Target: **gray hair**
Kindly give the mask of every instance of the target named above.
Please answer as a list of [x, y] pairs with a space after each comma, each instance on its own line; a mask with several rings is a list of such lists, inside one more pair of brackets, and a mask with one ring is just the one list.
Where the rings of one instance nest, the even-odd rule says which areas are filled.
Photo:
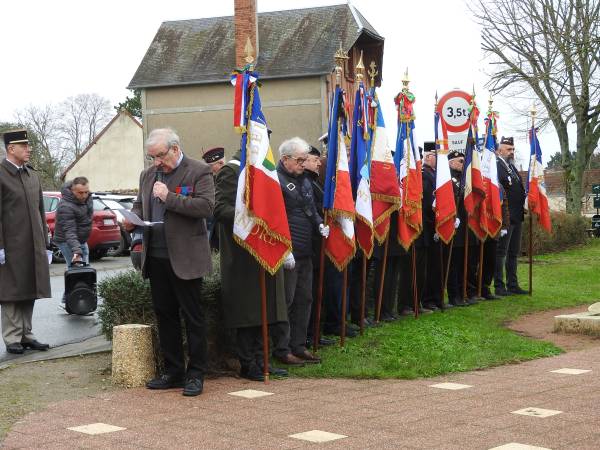
[[165, 143], [169, 149], [176, 145], [181, 149], [180, 139], [176, 132], [171, 128], [160, 128], [152, 130], [149, 134], [145, 144], [145, 148], [147, 149], [160, 143]]
[[279, 147], [279, 152], [281, 157], [287, 156], [291, 156], [297, 151], [303, 154], [308, 154], [310, 147], [308, 143], [299, 137], [295, 137], [284, 141]]

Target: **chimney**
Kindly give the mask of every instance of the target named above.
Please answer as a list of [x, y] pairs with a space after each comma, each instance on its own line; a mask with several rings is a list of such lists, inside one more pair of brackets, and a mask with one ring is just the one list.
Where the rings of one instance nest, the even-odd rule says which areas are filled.
[[255, 65], [258, 58], [258, 43], [257, 14], [257, 0], [234, 0], [234, 5], [235, 13], [234, 17], [235, 27], [235, 47], [236, 67], [240, 68], [245, 66], [248, 63], [245, 61], [246, 53], [245, 49], [249, 38], [249, 40], [253, 48], [252, 56], [255, 58]]

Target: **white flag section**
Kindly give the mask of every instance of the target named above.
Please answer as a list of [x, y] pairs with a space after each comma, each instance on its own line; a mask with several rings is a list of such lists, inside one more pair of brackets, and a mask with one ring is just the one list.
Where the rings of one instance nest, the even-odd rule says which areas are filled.
[[[346, 144], [344, 136], [340, 132], [338, 139], [338, 161], [336, 178], [336, 183], [339, 189], [340, 182], [342, 178], [346, 178], [346, 182], [342, 184], [350, 187], [350, 178]], [[354, 220], [344, 215], [337, 215], [336, 220], [341, 227], [346, 238], [350, 240], [354, 240]], [[351, 200], [351, 192], [350, 192], [344, 194], [349, 195]], [[334, 210], [336, 205], [334, 200]]]

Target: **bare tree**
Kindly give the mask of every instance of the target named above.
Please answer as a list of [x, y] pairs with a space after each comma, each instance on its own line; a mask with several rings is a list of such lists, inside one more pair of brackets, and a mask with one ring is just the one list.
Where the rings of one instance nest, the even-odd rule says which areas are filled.
[[106, 123], [110, 117], [111, 111], [110, 103], [107, 99], [96, 94], [80, 94], [76, 96], [67, 98], [62, 104], [60, 108], [62, 116], [62, 130], [65, 136], [66, 144], [71, 151], [74, 158], [77, 158], [88, 144], [95, 138], [97, 134]]
[[30, 132], [30, 142], [33, 148], [31, 160], [32, 165], [40, 172], [44, 187], [55, 189], [60, 185], [60, 179], [61, 171], [68, 159], [68, 155], [64, 150], [62, 146], [61, 127], [55, 108], [51, 105], [46, 105], [41, 107], [30, 105], [15, 112], [15, 119], [19, 126], [27, 128]]
[[[476, 20], [482, 26], [482, 46], [494, 70], [487, 85], [493, 93], [501, 93], [515, 97], [521, 95], [535, 97], [542, 108], [541, 125], [551, 123], [557, 134], [561, 151], [561, 165], [565, 172], [567, 211], [574, 213], [581, 213], [583, 188], [583, 173], [600, 139], [600, 0], [476, 0], [476, 6], [472, 7]], [[573, 153], [569, 146], [568, 123], [574, 123], [576, 148]]]

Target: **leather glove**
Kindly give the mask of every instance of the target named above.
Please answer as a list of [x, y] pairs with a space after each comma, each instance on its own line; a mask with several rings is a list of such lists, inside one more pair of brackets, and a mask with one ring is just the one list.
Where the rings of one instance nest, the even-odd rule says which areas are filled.
[[454, 223], [455, 229], [459, 228], [461, 222], [459, 218], [456, 218], [455, 221], [455, 225]]
[[440, 238], [438, 233], [436, 233], [438, 232], [434, 233], [433, 238], [434, 242], [438, 243], [436, 242], [438, 242]]
[[6, 260], [5, 254], [5, 250], [2, 248], [0, 248], [0, 265], [1, 265], [5, 264]]
[[289, 270], [290, 270], [294, 269], [295, 265], [295, 260], [293, 254], [290, 252], [286, 257], [283, 263], [283, 265], [284, 269]]
[[504, 229], [501, 229], [500, 232], [500, 236], [501, 238], [505, 237], [508, 233], [508, 230]]
[[322, 236], [327, 239], [329, 236], [330, 231], [330, 227], [322, 224], [320, 224], [319, 227], [319, 232], [321, 235]]

